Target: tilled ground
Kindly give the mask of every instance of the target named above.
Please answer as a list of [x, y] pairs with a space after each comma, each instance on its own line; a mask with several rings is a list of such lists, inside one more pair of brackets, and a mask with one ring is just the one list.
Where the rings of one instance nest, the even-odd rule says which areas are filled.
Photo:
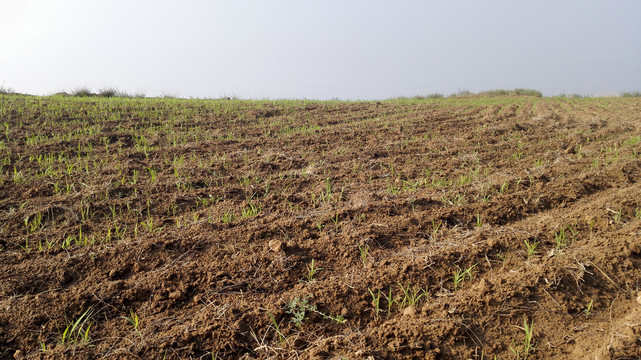
[[225, 358], [474, 359], [580, 359], [635, 359], [641, 357], [641, 162], [641, 102], [638, 98], [568, 99], [517, 97], [371, 102], [252, 101], [147, 99], [49, 98], [0, 95], [0, 161], [0, 358], [221, 359]]

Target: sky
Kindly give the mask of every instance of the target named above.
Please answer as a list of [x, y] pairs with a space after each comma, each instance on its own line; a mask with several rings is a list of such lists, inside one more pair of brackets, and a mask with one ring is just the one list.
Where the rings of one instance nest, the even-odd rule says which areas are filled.
[[587, 95], [613, 95], [623, 91], [641, 90], [641, 1], [635, 0], [522, 0], [381, 1], [377, 0], [210, 0], [156, 1], [140, 0], [0, 0], [0, 86], [24, 93], [44, 95], [86, 87], [96, 92], [111, 87], [132, 93], [142, 92], [149, 96], [171, 95], [181, 97], [215, 98], [223, 96], [262, 99], [292, 98], [366, 100], [440, 93], [446, 95], [465, 90], [475, 92], [494, 89], [532, 88], [549, 95], [572, 93]]

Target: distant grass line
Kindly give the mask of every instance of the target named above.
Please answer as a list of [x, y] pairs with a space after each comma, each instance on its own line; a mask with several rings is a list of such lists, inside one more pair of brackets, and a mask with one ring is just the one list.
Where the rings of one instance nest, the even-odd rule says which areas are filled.
[[621, 93], [621, 97], [641, 97], [641, 92], [639, 91], [633, 91], [631, 92], [625, 92]]
[[542, 97], [542, 93], [539, 90], [518, 88], [513, 90], [498, 89], [480, 92], [479, 95], [484, 96], [529, 96]]
[[13, 90], [15, 89], [9, 88], [11, 87], [0, 86], [0, 94], [18, 94]]
[[483, 91], [476, 94], [466, 90], [462, 90], [448, 96], [445, 96], [440, 93], [435, 93], [424, 95], [418, 95], [411, 97], [406, 97], [402, 96], [393, 98], [389, 100], [412, 100], [435, 99], [454, 98], [477, 97], [494, 97], [517, 96], [526, 96], [543, 97], [542, 93], [539, 90], [518, 88], [518, 89], [509, 90], [503, 89], [498, 89]]
[[92, 92], [90, 88], [84, 87], [79, 87], [68, 93], [64, 91], [59, 92], [53, 95], [56, 96], [63, 96], [86, 97], [102, 97], [109, 98], [113, 97], [130, 98], [142, 98], [146, 97], [144, 93], [140, 92], [132, 94], [111, 87], [107, 88], [100, 89], [97, 93]]
[[[476, 93], [471, 92], [467, 90], [461, 90], [450, 95], [446, 95], [437, 92], [423, 95], [391, 97], [385, 100], [436, 100], [450, 98], [491, 97], [511, 97], [522, 96], [543, 97], [542, 92], [534, 89], [516, 88], [518, 89], [496, 89], [483, 91]], [[63, 90], [48, 96], [69, 97], [91, 97], [114, 98], [146, 98], [146, 94], [142, 92], [129, 93], [113, 87], [102, 88], [96, 92], [87, 87], [78, 87], [69, 92]], [[590, 98], [595, 96], [586, 94], [562, 92], [556, 95], [550, 95], [545, 97], [558, 98]], [[17, 92], [13, 88], [4, 86], [0, 86], [0, 95], [30, 95]], [[619, 97], [629, 98], [634, 97], [641, 97], [641, 91], [632, 91], [620, 92]], [[174, 99], [179, 97], [176, 94], [163, 92], [160, 98], [165, 98]], [[234, 96], [231, 98], [224, 96], [217, 99], [234, 100], [242, 100]], [[604, 97], [617, 97], [615, 95]], [[202, 98], [205, 99], [213, 99], [211, 98]]]

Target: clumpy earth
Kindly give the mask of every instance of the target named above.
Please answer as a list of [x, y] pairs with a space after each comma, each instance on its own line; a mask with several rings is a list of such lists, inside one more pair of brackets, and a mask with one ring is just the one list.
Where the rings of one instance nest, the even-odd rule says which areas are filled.
[[637, 359], [641, 357], [641, 98], [597, 98], [475, 97], [429, 100], [348, 102], [69, 98], [0, 95], [0, 310], [0, 358], [49, 359], [494, 359]]

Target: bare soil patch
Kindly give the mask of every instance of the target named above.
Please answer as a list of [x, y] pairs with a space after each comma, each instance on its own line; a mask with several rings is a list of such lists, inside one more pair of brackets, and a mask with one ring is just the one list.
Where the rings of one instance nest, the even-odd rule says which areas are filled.
[[637, 98], [575, 99], [504, 97], [409, 101], [347, 102], [46, 98], [0, 95], [0, 277], [0, 358], [245, 359], [491, 359], [637, 359], [641, 357], [641, 162], [641, 101]]

